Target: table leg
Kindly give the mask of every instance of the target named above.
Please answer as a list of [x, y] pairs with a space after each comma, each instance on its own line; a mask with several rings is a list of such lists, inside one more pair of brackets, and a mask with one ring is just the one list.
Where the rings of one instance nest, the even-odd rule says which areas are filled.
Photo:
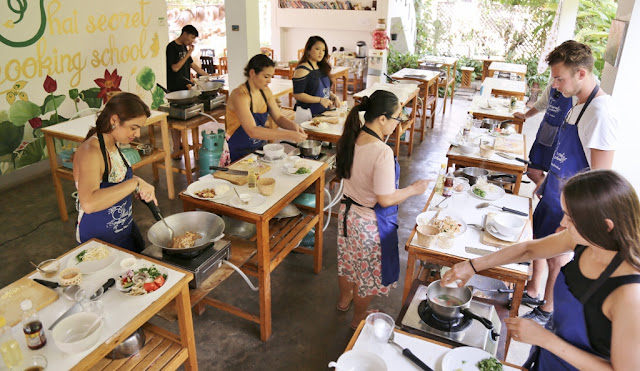
[[270, 260], [269, 232], [268, 219], [257, 224], [257, 255], [258, 265], [259, 287], [260, 317], [260, 337], [262, 341], [267, 341], [271, 335], [272, 331], [271, 314], [271, 303]]
[[324, 194], [325, 174], [323, 171], [321, 175], [316, 181], [315, 186], [316, 204], [315, 211], [318, 216], [318, 221], [315, 228], [315, 235], [314, 250], [313, 254], [314, 258], [314, 273], [319, 274], [322, 268], [323, 248], [323, 231], [322, 231], [324, 224], [323, 217], [324, 219]]
[[[148, 128], [148, 132], [150, 143], [153, 149], [156, 145], [154, 127], [153, 125], [148, 125], [147, 128]], [[159, 179], [158, 167], [156, 162], [153, 162], [152, 165], [153, 178], [156, 183]]]
[[[199, 151], [200, 146], [199, 137], [198, 127], [194, 127], [196, 128], [192, 128], [192, 144], [194, 160], [194, 165], [193, 163], [192, 169], [198, 169], [196, 173], [196, 179], [199, 178]], [[279, 97], [278, 100], [279, 102]]]
[[66, 203], [60, 179], [57, 173], [57, 169], [58, 165], [57, 160], [54, 137], [46, 133], [44, 135], [49, 157], [50, 166], [57, 200], [60, 216], [63, 222], [67, 222], [68, 218]]
[[522, 179], [522, 174], [520, 171], [516, 176], [516, 180], [514, 186], [513, 193], [514, 195], [518, 195]]
[[198, 366], [196, 354], [195, 335], [194, 336], [193, 322], [191, 310], [189, 290], [188, 285], [184, 283], [181, 291], [176, 298], [176, 308], [178, 316], [180, 337], [182, 347], [187, 349], [188, 353], [188, 358], [184, 364], [186, 370], [198, 370]]
[[190, 154], [190, 150], [188, 138], [188, 130], [186, 129], [181, 131], [182, 142], [183, 150], [183, 156], [184, 160], [187, 183], [190, 184], [192, 183], [192, 172]]
[[[347, 101], [347, 92], [348, 74], [348, 69], [345, 74], [344, 72], [342, 75], [343, 83], [343, 101]], [[355, 90], [355, 84], [354, 86], [354, 92]]]
[[416, 254], [410, 251], [408, 255], [407, 262], [407, 266], [405, 275], [405, 279], [403, 293], [402, 303], [404, 303], [407, 297], [414, 279], [414, 275], [416, 258]]
[[169, 134], [168, 123], [165, 115], [160, 123], [162, 142], [163, 149], [165, 153], [165, 171], [167, 183], [168, 197], [172, 201], [175, 197], [175, 192], [173, 178], [172, 165], [172, 161], [171, 157], [172, 149], [171, 140]]
[[[515, 284], [514, 292], [512, 298], [512, 303], [511, 308], [509, 313], [509, 317], [513, 318], [518, 317], [518, 312], [522, 299], [525, 286], [525, 280], [519, 280]], [[507, 357], [509, 348], [512, 337], [511, 331], [507, 331], [507, 338], [505, 344], [505, 360]]]
[[452, 67], [453, 69], [453, 76], [452, 80], [451, 91], [450, 103], [452, 106], [454, 97], [456, 82], [457, 66], [457, 62], [458, 61], [454, 62]]
[[397, 156], [399, 155], [400, 146], [401, 134], [402, 129], [401, 125], [397, 125], [395, 131], [395, 136], [394, 151], [394, 155]]
[[410, 122], [411, 122], [410, 127], [407, 128], [409, 131], [408, 156], [411, 156], [412, 152], [414, 135], [414, 131], [417, 112], [417, 109], [418, 95], [416, 95], [413, 100], [412, 110]]

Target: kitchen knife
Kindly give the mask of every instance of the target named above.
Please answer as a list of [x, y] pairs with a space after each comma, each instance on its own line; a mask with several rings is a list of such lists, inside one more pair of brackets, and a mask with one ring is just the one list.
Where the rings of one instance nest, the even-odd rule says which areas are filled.
[[248, 176], [248, 171], [235, 170], [224, 167], [212, 166], [210, 166], [210, 170], [214, 170], [227, 172], [227, 174], [231, 175]]
[[504, 158], [511, 160], [515, 160], [523, 163], [529, 165], [531, 165], [531, 162], [518, 157], [513, 156], [503, 152], [496, 152], [496, 154]]
[[89, 299], [91, 300], [95, 300], [97, 299], [105, 293], [106, 293], [109, 288], [115, 284], [115, 279], [111, 278], [106, 282], [106, 283], [93, 294], [91, 295]]
[[32, 279], [36, 282], [50, 288], [54, 289], [60, 287], [59, 283], [56, 282], [39, 279]]
[[524, 216], [528, 216], [528, 214], [524, 212], [517, 210], [505, 207], [501, 207], [496, 205], [493, 205], [493, 206], [501, 208], [503, 211], [519, 215]]
[[[466, 252], [469, 253], [481, 256], [485, 256], [495, 252], [497, 252], [489, 250], [480, 248], [466, 246], [465, 249]], [[520, 265], [525, 265], [527, 266], [531, 264], [528, 262], [521, 262]]]
[[83, 309], [80, 303], [76, 302], [73, 306], [64, 313], [50, 325], [49, 330], [52, 330], [60, 321], [69, 316], [75, 313], [78, 313], [83, 311]]

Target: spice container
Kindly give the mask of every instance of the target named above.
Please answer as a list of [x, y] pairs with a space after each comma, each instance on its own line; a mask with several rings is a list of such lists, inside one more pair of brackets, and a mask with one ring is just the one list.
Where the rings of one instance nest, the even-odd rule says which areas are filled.
[[454, 167], [450, 167], [448, 172], [445, 177], [442, 194], [445, 197], [449, 197], [453, 194], [454, 180], [455, 179], [454, 172]]

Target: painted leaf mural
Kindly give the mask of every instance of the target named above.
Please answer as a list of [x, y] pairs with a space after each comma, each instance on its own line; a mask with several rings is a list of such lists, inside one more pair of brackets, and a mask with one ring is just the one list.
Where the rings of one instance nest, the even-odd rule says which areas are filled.
[[22, 141], [24, 134], [24, 128], [13, 125], [10, 121], [4, 121], [0, 123], [0, 156], [8, 155], [13, 153], [20, 145]]
[[63, 95], [55, 95], [50, 94], [45, 98], [44, 103], [41, 107], [42, 114], [45, 114], [49, 112], [55, 111], [62, 103], [65, 99], [66, 97]]
[[45, 158], [45, 142], [44, 138], [39, 138], [34, 141], [29, 143], [22, 151], [22, 153], [18, 160], [18, 167], [26, 166], [40, 161]]
[[82, 100], [86, 103], [87, 103], [90, 108], [100, 108], [102, 104], [102, 98], [98, 97], [98, 94], [101, 92], [100, 88], [89, 88], [91, 89], [83, 90], [80, 94], [80, 96]]
[[165, 92], [160, 88], [156, 86], [152, 93], [152, 100], [151, 109], [157, 109], [160, 105], [164, 103]]
[[35, 104], [27, 101], [17, 100], [10, 106], [9, 111], [9, 117], [11, 122], [16, 126], [23, 126], [29, 120], [33, 118], [41, 115], [41, 108]]
[[137, 83], [145, 90], [150, 91], [154, 87], [156, 79], [153, 70], [146, 66], [141, 69], [136, 78]]

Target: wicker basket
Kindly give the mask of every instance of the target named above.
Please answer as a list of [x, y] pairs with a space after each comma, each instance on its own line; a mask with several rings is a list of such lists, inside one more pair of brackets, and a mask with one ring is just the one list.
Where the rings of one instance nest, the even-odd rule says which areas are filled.
[[439, 229], [435, 227], [428, 225], [422, 225], [417, 227], [417, 236], [418, 244], [422, 246], [427, 248], [431, 248], [437, 240]]

